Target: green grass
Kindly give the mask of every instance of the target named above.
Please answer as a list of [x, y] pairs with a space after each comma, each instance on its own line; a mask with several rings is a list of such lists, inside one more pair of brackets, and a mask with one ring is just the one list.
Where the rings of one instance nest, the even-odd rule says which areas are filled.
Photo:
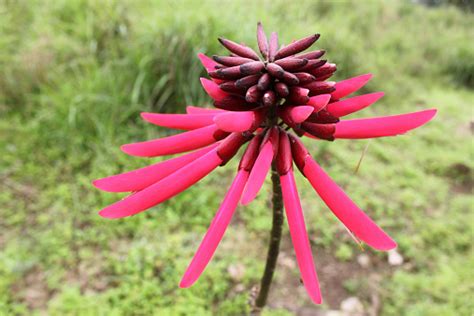
[[[450, 6], [431, 8], [400, 2], [259, 1], [175, 1], [5, 1], [0, 3], [0, 198], [0, 314], [103, 315], [240, 315], [248, 312], [248, 299], [262, 272], [270, 219], [268, 204], [269, 185], [250, 207], [241, 208], [209, 267], [195, 286], [187, 290], [178, 289], [178, 282], [216, 210], [235, 169], [235, 161], [168, 202], [134, 218], [112, 221], [100, 218], [96, 211], [121, 197], [100, 193], [90, 185], [90, 180], [148, 164], [143, 160], [121, 154], [119, 145], [168, 133], [140, 121], [140, 111], [182, 112], [187, 104], [201, 105], [210, 104], [197, 79], [204, 74], [195, 55], [199, 52], [211, 54], [223, 52], [216, 41], [217, 35], [254, 44], [255, 24], [261, 19], [267, 31], [277, 30], [284, 42], [315, 32], [323, 34], [317, 45], [327, 50], [328, 59], [338, 64], [337, 80], [371, 71], [375, 77], [362, 91], [385, 91], [386, 97], [359, 116], [393, 114], [433, 107], [440, 109], [435, 121], [403, 137], [372, 140], [358, 173], [353, 171], [368, 141], [306, 142], [328, 173], [347, 190], [348, 194], [396, 239], [406, 263], [400, 267], [389, 267], [384, 254], [366, 250], [376, 268], [351, 270], [360, 251], [301, 176], [298, 180], [324, 297], [328, 298], [322, 309], [337, 308], [340, 301], [350, 295], [356, 295], [369, 307], [372, 293], [381, 299], [381, 315], [471, 315], [473, 310], [472, 293], [474, 282], [471, 270], [474, 260], [471, 249], [473, 225], [472, 206], [472, 112], [474, 64], [472, 14]], [[297, 269], [280, 264], [268, 315], [289, 315], [301, 307], [312, 308], [298, 281]], [[346, 279], [333, 282], [325, 272], [328, 265], [341, 268]], [[295, 261], [285, 230], [283, 257]], [[231, 265], [242, 265], [244, 273], [236, 278], [228, 273]], [[376, 288], [367, 286], [375, 276]]]

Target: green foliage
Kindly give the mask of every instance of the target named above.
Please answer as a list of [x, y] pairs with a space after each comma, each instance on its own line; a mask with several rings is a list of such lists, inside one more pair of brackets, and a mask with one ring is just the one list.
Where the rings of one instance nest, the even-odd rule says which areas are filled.
[[[223, 52], [215, 38], [223, 36], [255, 45], [255, 21], [262, 20], [267, 31], [279, 31], [283, 43], [315, 31], [323, 34], [317, 45], [327, 50], [327, 58], [339, 65], [336, 80], [366, 72], [374, 72], [374, 79], [362, 91], [385, 91], [386, 97], [359, 115], [364, 116], [400, 113], [430, 107], [438, 107], [439, 116], [425, 127], [405, 136], [371, 141], [358, 174], [353, 172], [367, 141], [324, 143], [305, 141], [330, 175], [347, 190], [348, 194], [396, 239], [407, 265], [384, 274], [381, 284], [382, 315], [467, 315], [474, 309], [469, 299], [472, 283], [470, 248], [473, 228], [471, 191], [473, 169], [470, 120], [473, 95], [473, 16], [452, 6], [429, 8], [404, 2], [346, 1], [203, 1], [0, 1], [0, 194], [1, 211], [0, 235], [0, 314], [105, 315], [241, 315], [247, 313], [249, 294], [262, 272], [270, 223], [268, 184], [253, 204], [239, 209], [215, 256], [198, 283], [186, 291], [178, 288], [179, 280], [211, 220], [237, 165], [233, 162], [170, 201], [140, 215], [110, 222], [97, 216], [96, 211], [122, 196], [100, 193], [91, 186], [90, 180], [151, 163], [145, 160], [128, 157], [118, 150], [121, 144], [170, 133], [140, 121], [140, 111], [182, 112], [186, 104], [209, 105], [198, 79], [204, 73], [195, 54], [201, 52], [211, 54]], [[360, 250], [302, 177], [297, 179], [316, 260], [322, 250], [333, 254], [333, 265], [354, 263]], [[284, 274], [279, 266], [276, 289], [288, 287], [287, 294], [297, 293], [295, 307], [305, 306], [306, 300], [289, 280], [297, 277], [297, 270]], [[366, 271], [360, 282], [350, 278], [342, 286], [353, 296], [370, 271]], [[293, 313], [277, 304], [265, 314], [284, 315]], [[243, 275], [231, 276], [228, 270], [234, 264], [243, 265]], [[285, 230], [285, 254], [294, 256]], [[333, 293], [332, 283], [324, 283], [323, 293]], [[368, 251], [373, 260], [385, 260], [385, 256]]]

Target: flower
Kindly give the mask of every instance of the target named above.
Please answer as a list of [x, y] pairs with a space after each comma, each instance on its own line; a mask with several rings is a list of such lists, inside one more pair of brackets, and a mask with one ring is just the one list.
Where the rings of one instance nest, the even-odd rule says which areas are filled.
[[280, 177], [285, 210], [290, 232], [303, 282], [314, 303], [321, 303], [320, 289], [293, 173], [293, 162], [334, 214], [357, 238], [376, 249], [386, 251], [396, 247], [396, 243], [359, 208], [325, 172], [309, 153], [300, 140], [301, 136], [330, 141], [338, 139], [360, 139], [399, 135], [427, 123], [437, 112], [433, 109], [400, 115], [359, 119], [340, 119], [345, 116], [368, 107], [383, 96], [382, 92], [370, 93], [349, 98], [345, 97], [358, 90], [370, 80], [371, 75], [367, 74], [336, 82], [328, 80], [336, 70], [336, 65], [321, 59], [325, 52], [318, 50], [302, 53], [318, 40], [320, 34], [314, 34], [279, 48], [277, 33], [272, 33], [269, 42], [259, 22], [257, 29], [258, 45], [262, 58], [249, 47], [221, 38], [220, 43], [230, 52], [230, 56], [199, 56], [211, 79], [200, 78], [204, 89], [214, 101], [215, 109], [188, 106], [186, 114], [142, 113], [143, 119], [155, 125], [187, 131], [177, 135], [121, 146], [124, 152], [132, 156], [151, 157], [192, 152], [136, 170], [94, 181], [95, 187], [108, 192], [134, 192], [127, 197], [101, 210], [100, 215], [107, 218], [120, 218], [137, 214], [167, 200], [193, 185], [218, 167], [226, 164], [238, 151], [240, 147], [249, 142], [239, 164], [238, 171], [220, 207], [180, 283], [180, 287], [189, 287], [196, 281], [212, 257], [224, 233], [239, 202], [246, 205], [256, 197], [273, 162]]

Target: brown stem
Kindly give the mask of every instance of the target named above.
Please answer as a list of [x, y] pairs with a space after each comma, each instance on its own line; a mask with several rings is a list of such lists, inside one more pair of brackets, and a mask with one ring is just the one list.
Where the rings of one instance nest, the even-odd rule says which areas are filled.
[[272, 165], [272, 172], [271, 176], [273, 187], [273, 194], [272, 198], [273, 210], [273, 219], [268, 251], [264, 273], [261, 279], [260, 290], [255, 302], [255, 305], [252, 311], [252, 315], [259, 315], [266, 303], [273, 277], [279, 252], [279, 249], [282, 232], [282, 227], [284, 218], [283, 215], [283, 204], [281, 186], [279, 176], [277, 171], [275, 165]]

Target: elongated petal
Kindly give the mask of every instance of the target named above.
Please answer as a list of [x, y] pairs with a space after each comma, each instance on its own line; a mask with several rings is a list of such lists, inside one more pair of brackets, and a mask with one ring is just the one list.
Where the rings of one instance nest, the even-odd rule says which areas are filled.
[[222, 163], [222, 159], [218, 155], [215, 149], [202, 156], [156, 183], [143, 190], [133, 194], [124, 199], [117, 202], [105, 208], [98, 213], [105, 218], [120, 218], [134, 215], [158, 204], [172, 197], [188, 188], [200, 180]]
[[225, 136], [218, 129], [216, 125], [213, 125], [201, 128], [175, 135], [148, 141], [123, 145], [121, 149], [126, 153], [133, 156], [149, 157], [153, 157], [165, 155], [169, 155], [188, 151], [206, 146], [213, 143], [222, 138], [223, 137], [215, 137], [220, 135]]
[[225, 110], [213, 108], [207, 108], [192, 106], [186, 106], [186, 113], [191, 114], [204, 114], [217, 113], [221, 113], [225, 112]]
[[198, 56], [204, 68], [209, 72], [214, 71], [216, 66], [219, 65], [213, 59], [205, 55], [206, 54], [199, 53]]
[[358, 96], [351, 98], [346, 99], [336, 102], [328, 104], [327, 111], [331, 114], [337, 117], [342, 117], [361, 110], [369, 106], [379, 100], [385, 94], [382, 92], [375, 92], [377, 93], [372, 93]]
[[326, 106], [331, 98], [331, 95], [329, 94], [322, 94], [320, 95], [314, 96], [309, 98], [308, 104], [314, 107], [314, 112], [318, 112]]
[[290, 233], [303, 283], [312, 301], [317, 304], [321, 304], [322, 301], [318, 278], [315, 268], [314, 263], [303, 214], [292, 170], [290, 170], [287, 174], [280, 176], [282, 190], [285, 209], [287, 217]]
[[344, 97], [358, 90], [366, 84], [371, 78], [373, 74], [365, 74], [337, 82], [336, 82], [335, 86], [335, 90], [331, 94], [333, 99], [339, 99]]
[[245, 205], [249, 204], [257, 195], [263, 184], [272, 162], [274, 154], [273, 151], [273, 146], [271, 142], [267, 141], [262, 148], [258, 156], [250, 173], [249, 179], [246, 186], [241, 202], [244, 206]]
[[430, 109], [417, 112], [391, 116], [369, 118], [348, 120], [341, 121], [336, 124], [336, 130], [334, 134], [334, 138], [342, 138], [353, 139], [370, 138], [392, 136], [398, 135], [421, 126], [431, 120], [436, 113], [436, 109]]
[[214, 117], [214, 121], [218, 128], [224, 131], [231, 132], [243, 132], [252, 129], [255, 125], [260, 123], [261, 119], [261, 115], [254, 111], [243, 111], [241, 112], [232, 112], [219, 114]]
[[217, 144], [213, 144], [207, 147], [185, 155], [160, 162], [154, 164], [146, 167], [96, 180], [92, 184], [103, 191], [114, 192], [128, 192], [139, 191], [157, 182], [205, 154], [217, 147]]
[[211, 259], [227, 228], [230, 222], [241, 196], [249, 175], [248, 171], [242, 169], [238, 172], [221, 205], [199, 247], [196, 253], [188, 267], [180, 283], [180, 287], [185, 288], [191, 286], [199, 277]]
[[220, 101], [229, 96], [229, 94], [220, 89], [218, 85], [213, 81], [205, 78], [200, 78], [201, 83], [207, 93], [210, 97], [216, 101]]
[[279, 110], [279, 114], [285, 122], [286, 123], [292, 126], [293, 125], [301, 123], [307, 119], [310, 116], [314, 109], [312, 106], [302, 105], [304, 106], [289, 106], [283, 107]]
[[305, 157], [304, 174], [318, 194], [340, 221], [356, 236], [373, 248], [380, 250], [389, 250], [396, 247], [396, 243], [360, 209], [357, 206], [345, 193], [324, 171], [309, 155]]
[[144, 120], [156, 125], [169, 128], [185, 130], [191, 130], [204, 127], [210, 125], [214, 124], [213, 118], [218, 113], [200, 114], [173, 114], [151, 113], [144, 112], [140, 114]]

